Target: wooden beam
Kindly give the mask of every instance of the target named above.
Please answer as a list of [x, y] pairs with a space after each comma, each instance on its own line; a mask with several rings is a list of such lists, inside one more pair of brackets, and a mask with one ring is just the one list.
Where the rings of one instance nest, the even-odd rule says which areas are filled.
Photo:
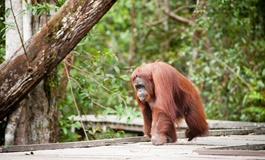
[[3, 147], [0, 149], [0, 153], [11, 152], [20, 152], [27, 151], [46, 150], [62, 149], [67, 148], [85, 148], [92, 147], [105, 146], [121, 144], [125, 144], [141, 142], [146, 142], [151, 141], [146, 137], [141, 137], [122, 138], [112, 139], [101, 140], [87, 141], [73, 142], [57, 143], [41, 144], [25, 145], [21, 145], [7, 146]]
[[221, 156], [250, 156], [265, 157], [265, 151], [263, 150], [256, 150], [258, 151], [252, 150], [227, 150], [211, 149], [197, 149], [199, 150], [194, 150], [193, 153], [196, 153], [200, 155], [207, 155], [218, 156], [216, 155]]

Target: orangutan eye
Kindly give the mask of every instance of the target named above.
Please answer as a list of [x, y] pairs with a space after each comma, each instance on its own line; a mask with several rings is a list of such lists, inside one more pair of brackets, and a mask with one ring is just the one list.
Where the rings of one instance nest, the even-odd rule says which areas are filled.
[[143, 86], [145, 85], [140, 84], [136, 84], [138, 85], [135, 85], [135, 87], [137, 90], [145, 87]]

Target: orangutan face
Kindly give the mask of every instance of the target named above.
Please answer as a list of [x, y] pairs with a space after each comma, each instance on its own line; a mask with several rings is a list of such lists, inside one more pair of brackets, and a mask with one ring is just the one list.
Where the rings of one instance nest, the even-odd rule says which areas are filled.
[[141, 77], [136, 77], [134, 81], [133, 82], [134, 87], [136, 92], [136, 94], [140, 101], [145, 102], [150, 102], [152, 99], [153, 92], [151, 87], [148, 84], [145, 79], [139, 78]]

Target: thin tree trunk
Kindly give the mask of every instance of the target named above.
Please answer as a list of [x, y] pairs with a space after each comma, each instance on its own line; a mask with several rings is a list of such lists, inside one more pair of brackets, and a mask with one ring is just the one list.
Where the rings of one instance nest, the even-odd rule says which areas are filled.
[[135, 36], [134, 32], [135, 26], [135, 11], [134, 7], [135, 3], [135, 0], [131, 0], [131, 2], [132, 6], [130, 10], [131, 22], [131, 29], [130, 27], [131, 33], [130, 42], [128, 56], [129, 66], [132, 66], [134, 56], [135, 52]]
[[[21, 46], [21, 41], [16, 26], [12, 25], [7, 25], [6, 30], [7, 30], [6, 34], [6, 38], [9, 38], [10, 40], [10, 41], [6, 43], [6, 55], [5, 59], [10, 59], [13, 55], [17, 49], [17, 48]], [[20, 1], [14, 1], [6, 0], [5, 3], [6, 8], [10, 8], [11, 4], [9, 3], [12, 2], [13, 9], [14, 13], [16, 16], [17, 23], [20, 31], [22, 31], [22, 14], [20, 13], [22, 9], [22, 5]], [[11, 12], [9, 16], [8, 17], [7, 15], [5, 20], [7, 24], [14, 24], [14, 18], [12, 14]]]
[[[21, 37], [24, 31], [23, 28], [27, 28], [29, 26], [23, 26], [23, 23], [24, 19], [30, 19], [26, 16], [21, 14], [23, 8], [24, 10], [25, 6], [25, 5], [21, 4], [25, 1], [22, 2], [18, 0], [14, 0], [14, 1], [7, 0], [5, 4], [5, 8], [7, 9], [11, 9], [13, 11], [7, 17], [6, 15], [6, 20], [7, 24], [16, 24], [12, 26], [12, 27], [8, 25], [6, 27], [6, 55], [6, 59], [8, 59], [13, 56], [13, 55], [18, 47], [22, 45], [22, 38], [25, 42], [26, 38], [27, 38], [31, 37], [32, 33], [27, 32], [25, 38]], [[8, 118], [7, 123], [7, 125], [5, 131], [5, 145], [12, 145], [14, 144], [15, 134], [18, 124], [22, 109], [22, 107], [18, 107], [17, 109], [12, 112]], [[21, 102], [20, 105], [23, 105], [23, 102]]]
[[101, 0], [95, 1], [85, 0], [81, 1], [77, 0], [68, 0], [48, 23], [42, 27], [42, 29], [24, 44], [25, 50], [21, 47], [11, 59], [5, 61], [0, 67], [0, 82], [1, 86], [0, 91], [0, 120], [8, 115], [16, 108], [18, 104], [44, 77], [46, 75], [52, 71], [77, 44], [103, 16], [117, 0]]
[[[58, 141], [59, 135], [59, 113], [57, 109], [56, 96], [56, 84], [56, 68], [49, 75], [45, 75], [43, 80], [31, 91], [23, 101], [22, 106], [20, 102], [20, 106], [22, 109], [21, 114], [17, 126], [14, 139], [14, 144], [17, 145], [29, 144], [44, 143], [53, 143]], [[23, 15], [23, 36], [26, 41], [41, 28], [48, 20], [54, 11], [50, 10], [39, 15], [34, 15], [32, 19], [32, 13], [27, 13]], [[38, 0], [38, 3], [42, 4], [43, 3], [56, 4], [51, 0]], [[21, 2], [25, 5], [25, 1]], [[36, 25], [35, 29], [32, 28]], [[30, 1], [27, 2], [30, 3]], [[32, 6], [34, 2], [33, 1]]]

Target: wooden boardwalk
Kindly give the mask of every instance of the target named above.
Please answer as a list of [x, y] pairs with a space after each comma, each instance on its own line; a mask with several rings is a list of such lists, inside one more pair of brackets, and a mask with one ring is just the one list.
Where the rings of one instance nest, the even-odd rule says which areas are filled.
[[[219, 160], [228, 159], [234, 160], [235, 159], [245, 160], [254, 159], [265, 159], [265, 123], [234, 122], [228, 121], [215, 121], [209, 120], [208, 122], [211, 129], [208, 137], [201, 137], [189, 142], [184, 138], [184, 131], [180, 129], [186, 129], [185, 123], [181, 124], [178, 134], [178, 142], [155, 147], [146, 137], [138, 137], [115, 139], [88, 141], [61, 143], [47, 144], [25, 145], [18, 146], [0, 147], [0, 160], [77, 160], [84, 159], [88, 160], [92, 159], [107, 160], [141, 160], [150, 159], [154, 160], [159, 159], [166, 159], [168, 160], [179, 159], [183, 160], [188, 159], [194, 159], [210, 160], [215, 159]], [[117, 120], [117, 117], [101, 117], [98, 119], [92, 116], [87, 116], [85, 117], [81, 117], [84, 122], [89, 122], [98, 123], [101, 125], [112, 125], [112, 128], [119, 127], [115, 129], [134, 128], [142, 129], [142, 119], [137, 119], [129, 124], [123, 119]], [[75, 120], [80, 120], [78, 116]]]
[[[120, 118], [114, 115], [106, 115], [108, 116], [98, 115], [97, 117], [93, 115], [82, 115], [81, 117], [77, 116], [75, 116], [69, 117], [74, 119], [74, 121], [82, 121], [87, 127], [91, 127], [91, 125], [93, 125], [97, 124], [103, 126], [107, 126], [113, 129], [117, 129], [129, 131], [133, 131], [142, 132], [143, 124], [143, 119], [141, 118], [136, 118], [131, 121], [128, 124], [126, 118]], [[228, 121], [212, 120], [207, 120], [210, 129], [214, 130], [219, 129], [248, 129], [265, 128], [265, 123], [247, 122]], [[185, 128], [186, 130], [187, 126], [184, 120], [182, 122], [179, 127], [181, 129]]]
[[[83, 146], [80, 148], [70, 148], [51, 150], [42, 150], [21, 152], [3, 153], [0, 154], [0, 159], [3, 160], [80, 160], [84, 159], [88, 160], [92, 159], [99, 160], [147, 160], [166, 159], [168, 160], [179, 159], [183, 160], [188, 159], [192, 159], [196, 160], [200, 159], [205, 160], [210, 160], [214, 159], [218, 160], [229, 159], [233, 160], [236, 159], [249, 160], [265, 159], [265, 150], [264, 146], [265, 142], [265, 135], [231, 135], [229, 136], [211, 136], [198, 138], [191, 142], [189, 142], [185, 139], [180, 139], [175, 143], [168, 144], [160, 146], [155, 146], [150, 143], [152, 142], [128, 142], [127, 144], [121, 141], [114, 144], [114, 143], [107, 146], [100, 146], [96, 147], [88, 146]], [[238, 149], [234, 146], [240, 147]]]

